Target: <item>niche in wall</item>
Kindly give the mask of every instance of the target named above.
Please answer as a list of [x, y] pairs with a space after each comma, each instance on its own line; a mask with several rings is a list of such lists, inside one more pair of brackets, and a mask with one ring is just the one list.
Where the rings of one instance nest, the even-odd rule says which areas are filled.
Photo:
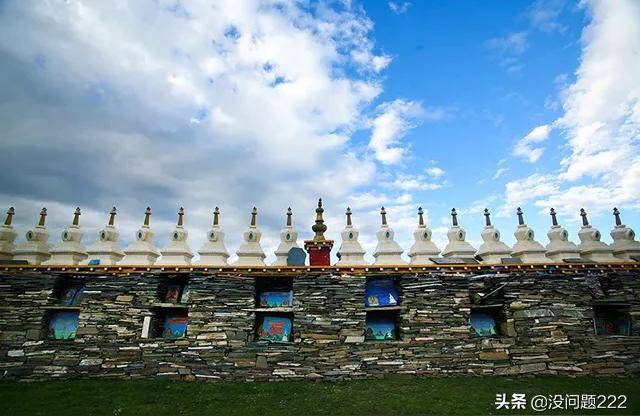
[[594, 330], [596, 335], [601, 336], [611, 336], [616, 335], [623, 336], [627, 336], [631, 335], [631, 317], [629, 313], [629, 307], [626, 305], [594, 305]]
[[255, 277], [255, 339], [259, 341], [280, 342], [291, 342], [293, 338], [293, 321], [294, 317], [293, 308], [293, 278], [285, 276], [271, 276], [267, 277]]
[[485, 337], [498, 336], [502, 334], [501, 328], [505, 323], [504, 315], [501, 306], [491, 306], [489, 307], [476, 307], [471, 309], [470, 316], [470, 324], [476, 336]]
[[152, 310], [154, 312], [150, 327], [150, 334], [152, 338], [178, 339], [186, 337], [188, 324], [188, 309], [186, 308], [159, 307]]
[[159, 285], [157, 295], [160, 302], [172, 304], [185, 304], [189, 302], [191, 292], [189, 284], [189, 277], [186, 275], [163, 275]]
[[366, 313], [366, 319], [365, 340], [370, 341], [386, 341], [397, 340], [399, 337], [398, 325], [399, 317], [399, 310], [368, 310]]
[[395, 277], [377, 277], [375, 278], [367, 278], [365, 285], [364, 303], [366, 310], [365, 333], [365, 340], [370, 341], [389, 341], [399, 339], [399, 334], [400, 305], [400, 300]]
[[291, 342], [293, 334], [293, 312], [256, 312], [256, 320], [255, 339], [260, 341], [281, 342]]
[[397, 306], [399, 303], [399, 296], [396, 284], [395, 279], [391, 277], [387, 277], [383, 278], [367, 278], [366, 282], [364, 302], [366, 307], [391, 306]]
[[46, 312], [44, 316], [44, 329], [45, 337], [52, 340], [74, 340], [79, 325], [80, 305], [84, 296], [85, 288], [85, 282], [84, 278], [66, 275], [60, 276], [55, 281], [52, 293], [52, 304], [45, 307]]
[[255, 307], [260, 309], [265, 308], [292, 308], [293, 304], [293, 277], [288, 277], [277, 276], [275, 277], [259, 277], [255, 279]]

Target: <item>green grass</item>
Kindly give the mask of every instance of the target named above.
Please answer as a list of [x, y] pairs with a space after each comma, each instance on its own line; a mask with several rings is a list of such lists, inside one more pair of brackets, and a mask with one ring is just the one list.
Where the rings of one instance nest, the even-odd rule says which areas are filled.
[[[465, 414], [640, 414], [640, 379], [628, 378], [572, 378], [554, 377], [532, 378], [447, 378], [391, 379], [342, 382], [274, 382], [268, 383], [194, 382], [155, 380], [136, 381], [114, 380], [65, 380], [27, 383], [17, 382], [0, 382], [0, 398], [4, 415], [236, 415], [372, 415]], [[534, 412], [527, 401], [527, 411], [495, 410], [495, 393], [527, 393], [527, 400], [537, 394], [610, 394], [627, 396], [627, 409]]]

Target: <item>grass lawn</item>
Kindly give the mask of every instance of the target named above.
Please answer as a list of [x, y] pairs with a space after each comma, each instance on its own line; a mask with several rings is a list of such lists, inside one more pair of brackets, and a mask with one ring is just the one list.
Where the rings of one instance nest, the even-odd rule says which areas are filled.
[[[274, 382], [268, 383], [194, 382], [155, 380], [134, 381], [118, 380], [85, 380], [32, 382], [0, 382], [0, 397], [3, 415], [183, 415], [187, 414], [222, 415], [358, 415], [479, 414], [640, 414], [640, 379], [626, 378], [571, 378], [555, 377], [533, 378], [436, 378], [372, 380], [332, 383], [326, 382]], [[529, 401], [536, 394], [552, 395], [563, 394], [627, 395], [626, 409], [570, 410], [535, 412], [531, 409]], [[496, 393], [506, 393], [509, 399], [512, 393], [527, 393], [527, 407], [525, 411], [495, 410]]]

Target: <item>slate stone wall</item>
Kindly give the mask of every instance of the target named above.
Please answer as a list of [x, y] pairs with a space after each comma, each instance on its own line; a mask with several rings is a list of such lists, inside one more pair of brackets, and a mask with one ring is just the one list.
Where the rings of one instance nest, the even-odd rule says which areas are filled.
[[[546, 272], [512, 271], [506, 274], [488, 270], [446, 272], [428, 269], [420, 272], [367, 271], [360, 269], [348, 274], [314, 270], [289, 276], [293, 281], [293, 341], [289, 343], [269, 343], [255, 340], [256, 315], [263, 311], [256, 307], [256, 279], [271, 279], [269, 273], [182, 271], [181, 276], [189, 279], [188, 330], [184, 339], [142, 338], [143, 319], [168, 306], [160, 300], [171, 275], [158, 270], [141, 273], [119, 273], [47, 271], [43, 270], [0, 273], [0, 376], [6, 379], [34, 379], [68, 377], [109, 377], [132, 378], [159, 377], [211, 380], [348, 379], [404, 375], [414, 376], [551, 374], [640, 376], [640, 269], [570, 273], [560, 270]], [[389, 311], [397, 316], [399, 339], [392, 341], [364, 341], [366, 315], [376, 311], [363, 305], [366, 279], [376, 276], [394, 277], [400, 296], [400, 305]], [[80, 324], [75, 340], [48, 340], [45, 328], [51, 308], [55, 308], [55, 290], [61, 279], [83, 280], [86, 291], [80, 307]], [[595, 336], [593, 322], [594, 306], [604, 304], [627, 307], [632, 319], [631, 336]], [[501, 316], [501, 336], [477, 337], [469, 325], [469, 316], [473, 308], [489, 308]], [[593, 291], [599, 285], [603, 293]]]

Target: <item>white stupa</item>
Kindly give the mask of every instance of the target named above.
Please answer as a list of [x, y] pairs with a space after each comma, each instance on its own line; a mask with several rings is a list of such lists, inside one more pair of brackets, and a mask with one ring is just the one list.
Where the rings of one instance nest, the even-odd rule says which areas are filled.
[[381, 207], [381, 213], [382, 223], [380, 228], [376, 234], [378, 242], [373, 254], [375, 260], [373, 265], [396, 265], [407, 264], [401, 257], [403, 250], [400, 246], [394, 239], [394, 231], [388, 226], [384, 207]]
[[557, 262], [561, 262], [565, 259], [570, 258], [580, 258], [580, 251], [574, 242], [569, 241], [569, 232], [558, 224], [554, 208], [550, 208], [550, 214], [552, 218], [552, 225], [547, 234], [550, 241], [546, 248], [546, 257], [551, 260]]
[[430, 258], [439, 256], [440, 250], [432, 240], [431, 242], [432, 232], [425, 224], [423, 216], [423, 211], [420, 206], [418, 209], [418, 227], [413, 233], [415, 242], [411, 247], [408, 256], [409, 256], [411, 265], [420, 265], [435, 264]]
[[275, 252], [276, 260], [271, 264], [274, 266], [287, 266], [287, 261], [290, 248], [298, 248], [297, 240], [298, 234], [292, 225], [292, 212], [289, 206], [287, 213], [286, 226], [280, 232], [280, 243]]
[[48, 243], [49, 234], [46, 228], [45, 223], [47, 212], [46, 208], [43, 208], [40, 213], [39, 221], [37, 225], [26, 233], [26, 242], [17, 246], [14, 251], [13, 260], [25, 260], [29, 262], [29, 264], [40, 264], [50, 258], [49, 247]]
[[184, 208], [181, 207], [178, 212], [178, 218], [176, 228], [171, 232], [168, 243], [160, 250], [161, 254], [160, 259], [155, 263], [159, 265], [186, 265], [190, 264], [193, 257], [193, 253], [187, 243], [188, 231], [183, 228]]
[[458, 225], [456, 209], [454, 207], [451, 211], [452, 221], [452, 226], [447, 233], [448, 243], [442, 252], [443, 257], [474, 258], [476, 250], [471, 244], [465, 241], [466, 234], [465, 230]]
[[365, 251], [362, 247], [358, 240], [359, 232], [357, 228], [353, 227], [351, 218], [352, 214], [351, 209], [348, 207], [346, 211], [346, 225], [341, 234], [342, 242], [338, 252], [340, 254], [339, 259], [335, 266], [354, 266], [367, 264], [364, 258]]
[[640, 242], [635, 240], [635, 233], [633, 230], [622, 223], [620, 217], [620, 213], [617, 208], [613, 208], [613, 214], [615, 218], [615, 227], [611, 230], [610, 234], [614, 241], [611, 247], [612, 247], [614, 256], [624, 260], [631, 260], [631, 256], [640, 258]]
[[239, 266], [265, 266], [264, 260], [266, 256], [260, 244], [261, 234], [256, 225], [257, 215], [257, 209], [255, 206], [252, 211], [251, 222], [249, 227], [243, 234], [243, 242], [236, 253], [238, 258], [234, 265]]
[[50, 251], [51, 258], [43, 264], [50, 265], [76, 265], [88, 258], [86, 248], [81, 242], [83, 235], [79, 223], [79, 218], [81, 214], [79, 206], [75, 211], [72, 223], [62, 232], [61, 237], [62, 241], [54, 246]]
[[15, 213], [15, 209], [11, 206], [7, 212], [7, 216], [4, 223], [0, 228], [0, 264], [4, 260], [11, 260], [13, 257], [13, 252], [15, 247], [14, 242], [18, 234], [14, 230], [12, 224], [12, 218]]
[[481, 234], [483, 241], [476, 254], [481, 258], [481, 263], [486, 264], [501, 264], [501, 259], [510, 257], [511, 250], [505, 243], [500, 240], [500, 231], [493, 226], [491, 222], [489, 210], [485, 207], [484, 211], [485, 221], [485, 226]]
[[121, 260], [125, 255], [118, 245], [119, 234], [115, 226], [116, 207], [113, 207], [110, 213], [108, 224], [98, 233], [98, 240], [87, 248], [88, 257], [88, 261], [94, 260], [98, 260], [100, 265], [114, 265]]
[[601, 241], [601, 233], [589, 224], [586, 211], [581, 208], [580, 213], [582, 220], [582, 227], [578, 234], [579, 238], [581, 242], [578, 246], [581, 258], [598, 262], [618, 262], [623, 260], [614, 256], [612, 247]]
[[523, 213], [520, 207], [517, 207], [518, 226], [514, 234], [516, 241], [512, 249], [511, 256], [514, 257], [520, 258], [523, 263], [542, 263], [548, 261], [545, 254], [546, 250], [540, 243], [535, 240], [535, 231], [526, 225], [523, 218]]
[[199, 263], [205, 265], [226, 266], [229, 255], [224, 243], [225, 232], [219, 227], [219, 216], [220, 212], [218, 207], [215, 207], [212, 227], [207, 234], [207, 240], [203, 245], [198, 252], [200, 256]]
[[132, 242], [124, 251], [125, 255], [124, 259], [118, 265], [153, 265], [161, 254], [153, 244], [154, 231], [150, 227], [151, 208], [147, 207], [143, 224], [140, 229], [136, 232], [136, 241]]

